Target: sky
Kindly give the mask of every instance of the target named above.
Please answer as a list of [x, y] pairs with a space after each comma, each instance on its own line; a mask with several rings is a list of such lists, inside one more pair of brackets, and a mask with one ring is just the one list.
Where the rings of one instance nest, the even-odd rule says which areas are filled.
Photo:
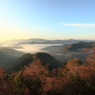
[[0, 42], [7, 40], [18, 39], [39, 38], [48, 39], [86, 39], [95, 40], [95, 0], [0, 0]]

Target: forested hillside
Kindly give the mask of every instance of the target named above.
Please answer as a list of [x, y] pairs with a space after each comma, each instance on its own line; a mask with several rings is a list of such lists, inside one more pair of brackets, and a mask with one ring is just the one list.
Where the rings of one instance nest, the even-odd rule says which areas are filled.
[[42, 52], [38, 53], [32, 54], [29, 53], [25, 54], [16, 60], [3, 66], [2, 68], [8, 72], [9, 73], [14, 71], [18, 71], [22, 69], [25, 65], [27, 65], [31, 62], [36, 61], [34, 60], [39, 60], [44, 64], [49, 64], [49, 69], [53, 69], [56, 68], [61, 67], [62, 63], [57, 60], [50, 55], [46, 53], [40, 53]]
[[[83, 65], [82, 61], [77, 58], [73, 58], [75, 59], [69, 61], [62, 66], [61, 68], [49, 70], [48, 66], [47, 64], [43, 64], [40, 60], [36, 60], [32, 62], [27, 66], [23, 66], [25, 67], [21, 70], [17, 72], [14, 72], [10, 74], [6, 73], [4, 70], [0, 69], [0, 95], [95, 95], [95, 48], [86, 48], [81, 50], [82, 52], [86, 52], [89, 56], [88, 56], [86, 61]], [[36, 56], [38, 56], [37, 54]]]

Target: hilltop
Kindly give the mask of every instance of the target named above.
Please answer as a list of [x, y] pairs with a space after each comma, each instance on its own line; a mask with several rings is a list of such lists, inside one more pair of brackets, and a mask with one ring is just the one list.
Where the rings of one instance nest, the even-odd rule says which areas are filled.
[[34, 61], [35, 60], [39, 60], [44, 64], [49, 64], [50, 65], [49, 68], [52, 68], [50, 69], [61, 67], [61, 65], [62, 63], [57, 60], [50, 55], [46, 53], [40, 53], [32, 54], [28, 53], [26, 54], [25, 54], [18, 59], [10, 63], [5, 65], [4, 67], [3, 65], [3, 69], [7, 71], [7, 72], [18, 71], [26, 65], [30, 64], [29, 63]]

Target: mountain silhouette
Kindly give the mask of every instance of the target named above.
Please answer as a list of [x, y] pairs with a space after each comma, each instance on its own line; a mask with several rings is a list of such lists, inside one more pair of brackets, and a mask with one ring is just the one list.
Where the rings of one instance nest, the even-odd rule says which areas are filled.
[[39, 53], [41, 52], [35, 54], [31, 54], [29, 53], [25, 54], [18, 59], [10, 63], [5, 65], [4, 67], [3, 65], [3, 69], [7, 71], [9, 73], [13, 71], [17, 71], [21, 70], [24, 66], [29, 64], [29, 63], [34, 61], [35, 60], [39, 60], [44, 64], [49, 64], [49, 68], [51, 69], [61, 67], [61, 65], [62, 63], [57, 60], [50, 55], [46, 53]]

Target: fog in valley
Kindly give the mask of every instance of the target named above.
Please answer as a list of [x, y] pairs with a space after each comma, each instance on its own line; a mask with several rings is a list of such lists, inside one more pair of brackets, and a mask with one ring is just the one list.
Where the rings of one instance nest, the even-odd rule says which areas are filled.
[[[0, 46], [4, 46], [2, 47], [5, 48], [3, 47], [10, 48], [6, 50], [6, 53], [5, 52], [4, 50], [3, 53], [8, 55], [10, 55], [7, 57], [16, 57], [13, 59], [16, 59], [20, 57], [21, 57], [22, 53], [23, 54], [29, 53], [34, 54], [38, 52], [44, 52], [49, 54], [58, 60], [63, 63], [68, 61], [69, 60], [75, 58], [73, 57], [77, 57], [83, 61], [85, 60], [85, 55], [87, 55], [83, 52], [78, 51], [80, 50], [76, 51], [75, 50], [73, 51], [68, 51], [68, 47], [70, 45], [66, 44], [9, 44], [11, 45], [7, 44], [4, 44]], [[67, 50], [62, 50], [62, 47], [64, 49], [64, 47], [67, 48]], [[12, 52], [10, 51], [15, 51], [16, 53], [15, 54]], [[8, 61], [9, 62], [12, 60]]]
[[24, 47], [22, 48], [15, 48], [15, 50], [20, 51], [27, 53], [34, 53], [32, 54], [39, 52], [48, 52], [45, 50], [41, 50], [44, 48], [51, 46], [59, 46], [63, 44], [31, 44], [33, 45], [29, 44], [24, 44], [20, 46]]

